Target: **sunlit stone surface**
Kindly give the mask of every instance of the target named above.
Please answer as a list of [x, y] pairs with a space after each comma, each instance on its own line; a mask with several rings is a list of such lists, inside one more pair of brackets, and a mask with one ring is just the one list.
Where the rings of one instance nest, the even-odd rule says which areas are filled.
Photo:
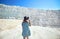
[[[22, 39], [23, 38], [22, 35], [22, 28], [21, 24], [22, 20], [9, 19], [0, 19], [0, 39]], [[51, 28], [53, 27], [47, 27], [35, 26], [31, 25], [33, 26], [29, 27], [31, 32], [31, 36], [28, 38], [33, 39], [60, 39], [60, 28], [55, 28], [57, 27]]]

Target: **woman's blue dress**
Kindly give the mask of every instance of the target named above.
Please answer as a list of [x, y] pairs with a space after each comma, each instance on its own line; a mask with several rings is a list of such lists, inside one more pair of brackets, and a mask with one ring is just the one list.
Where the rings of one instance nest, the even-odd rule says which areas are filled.
[[31, 35], [29, 27], [29, 23], [27, 22], [23, 22], [22, 25], [22, 36], [25, 37], [30, 36]]

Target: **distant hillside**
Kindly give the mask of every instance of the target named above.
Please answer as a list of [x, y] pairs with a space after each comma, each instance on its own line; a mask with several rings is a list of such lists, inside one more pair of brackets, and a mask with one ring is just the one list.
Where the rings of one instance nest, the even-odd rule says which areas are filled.
[[0, 5], [0, 19], [23, 19], [24, 16], [29, 16], [31, 20], [32, 24], [33, 25], [46, 26], [57, 26], [55, 27], [60, 26], [60, 10], [49, 10], [37, 9], [28, 8], [24, 7], [16, 6], [12, 6], [1, 4]]

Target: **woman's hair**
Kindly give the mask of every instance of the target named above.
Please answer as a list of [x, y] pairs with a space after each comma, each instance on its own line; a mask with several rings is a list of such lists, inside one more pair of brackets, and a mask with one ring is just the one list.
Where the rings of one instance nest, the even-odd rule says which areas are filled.
[[24, 16], [24, 18], [23, 22], [28, 22], [26, 20], [30, 19], [28, 18], [30, 17]]

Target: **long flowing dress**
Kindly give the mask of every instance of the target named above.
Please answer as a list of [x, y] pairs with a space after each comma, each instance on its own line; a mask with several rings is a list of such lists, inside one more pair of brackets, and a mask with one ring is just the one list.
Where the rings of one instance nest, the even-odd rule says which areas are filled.
[[30, 36], [31, 35], [29, 27], [29, 23], [27, 22], [23, 22], [22, 25], [22, 36], [25, 37]]

